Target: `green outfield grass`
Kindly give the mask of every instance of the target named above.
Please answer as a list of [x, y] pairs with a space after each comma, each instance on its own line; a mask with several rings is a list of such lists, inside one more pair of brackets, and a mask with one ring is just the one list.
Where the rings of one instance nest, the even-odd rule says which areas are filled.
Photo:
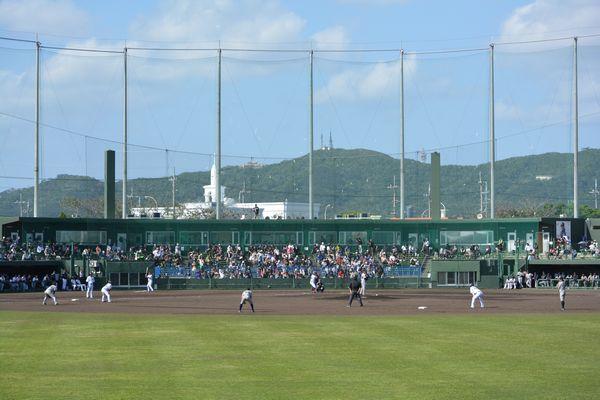
[[483, 315], [391, 317], [269, 317], [257, 315], [213, 316], [140, 316], [64, 313], [30, 313], [0, 312], [0, 399], [325, 399], [584, 399], [600, 398], [600, 315]]

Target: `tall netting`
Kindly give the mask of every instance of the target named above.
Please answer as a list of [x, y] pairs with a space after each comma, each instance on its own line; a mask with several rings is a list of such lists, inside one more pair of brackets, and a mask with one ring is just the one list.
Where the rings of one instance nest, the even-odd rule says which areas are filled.
[[[33, 45], [28, 43], [18, 43], [10, 41], [0, 41], [0, 85], [2, 89], [0, 105], [0, 192], [17, 187], [26, 187], [31, 186], [34, 155], [33, 147], [35, 110], [35, 49]], [[4, 192], [0, 215], [32, 215], [33, 205], [33, 191], [28, 191], [21, 194], [14, 192]]]
[[[67, 203], [71, 200], [63, 196], [64, 191], [75, 189], [75, 195], [84, 199], [96, 199], [100, 205], [100, 198], [95, 190], [97, 185], [87, 177], [103, 179], [104, 150], [118, 148], [117, 142], [121, 136], [123, 115], [122, 108], [123, 89], [122, 56], [117, 53], [89, 52], [66, 50], [56, 50], [44, 48], [41, 50], [40, 71], [40, 179], [39, 216], [55, 216], [60, 212], [70, 208]], [[44, 179], [56, 178], [63, 191], [43, 191]], [[59, 211], [51, 204], [59, 204]]]
[[[216, 196], [212, 171], [216, 149], [217, 111], [220, 105], [224, 218], [252, 217], [250, 209], [256, 203], [289, 201], [288, 215], [308, 215], [309, 194], [309, 150], [311, 75], [312, 70], [314, 160], [313, 183], [316, 218], [365, 213], [386, 217], [429, 217], [432, 207], [431, 154], [438, 151], [442, 157], [440, 209], [449, 217], [490, 217], [490, 154], [491, 48], [421, 52], [386, 50], [310, 50], [160, 49], [128, 48], [126, 57], [121, 43], [106, 48], [90, 41], [68, 48], [40, 47], [40, 216], [72, 215], [101, 216], [105, 150], [116, 150], [117, 214], [121, 215], [125, 97], [127, 88], [128, 166], [127, 213], [160, 212], [182, 217], [212, 217]], [[563, 204], [567, 214], [573, 198], [574, 80], [574, 40], [569, 39], [534, 43], [498, 44], [494, 47], [494, 94], [496, 162], [495, 176], [496, 216], [510, 216], [530, 206], [538, 212], [545, 203]], [[0, 45], [0, 82], [3, 100], [0, 104], [0, 190], [31, 186], [33, 179], [36, 85], [36, 43], [1, 40]], [[596, 36], [578, 39], [580, 204], [594, 206], [594, 166], [600, 121], [600, 78], [596, 67], [600, 61], [600, 41]], [[32, 213], [33, 190], [3, 193], [2, 214]], [[400, 210], [400, 142], [404, 109], [405, 165], [404, 210]], [[44, 190], [47, 179], [55, 179], [61, 190]], [[220, 73], [220, 103], [217, 94]], [[347, 240], [357, 240], [353, 232]]]
[[[223, 52], [221, 73], [222, 93], [221, 101], [222, 119], [222, 184], [226, 187], [225, 202], [236, 203], [238, 210], [231, 210], [237, 214], [244, 213], [243, 208], [258, 202], [308, 202], [308, 164], [307, 160], [309, 123], [309, 57], [307, 52], [245, 52], [228, 50]], [[240, 166], [243, 168], [229, 168], [233, 166]]]
[[[127, 194], [129, 210], [136, 209], [136, 214], [155, 212], [159, 209], [170, 214], [173, 206], [173, 189], [175, 189], [175, 211], [179, 216], [181, 203], [204, 201], [202, 187], [209, 184], [209, 175], [215, 147], [216, 112], [216, 85], [217, 57], [215, 51], [156, 51], [128, 49], [127, 67], [128, 75], [128, 185]], [[171, 179], [174, 173], [177, 177], [174, 188]]]
[[572, 200], [573, 186], [572, 157], [573, 145], [572, 133], [573, 51], [572, 39], [559, 42], [504, 45], [496, 46], [495, 57], [495, 113], [497, 146], [496, 183], [496, 207], [499, 216], [514, 216], [513, 209], [538, 208], [544, 203], [568, 203]]
[[[315, 154], [315, 201], [320, 204], [319, 216], [331, 218], [339, 214], [370, 213], [386, 217], [398, 215], [399, 204], [392, 201], [397, 198], [399, 178], [400, 106], [400, 52], [385, 52], [345, 53], [325, 52], [316, 54], [314, 59], [315, 147], [319, 149]], [[357, 238], [346, 238], [351, 241]]]
[[407, 54], [408, 68], [405, 72], [405, 115], [407, 160], [406, 164], [406, 204], [409, 217], [429, 217], [430, 209], [437, 206], [431, 202], [431, 152], [439, 152], [441, 165], [441, 215], [470, 217], [487, 213], [485, 188], [487, 184], [489, 154], [488, 147], [489, 67], [487, 50], [462, 52]]
[[600, 144], [600, 71], [598, 67], [600, 63], [600, 38], [579, 38], [578, 43], [578, 60], [579, 92], [579, 128], [580, 170], [585, 172], [579, 182], [580, 205], [584, 205], [597, 208], [597, 204], [600, 199], [600, 194], [596, 193], [597, 187], [600, 183], [600, 172], [592, 164], [600, 155], [597, 149]]

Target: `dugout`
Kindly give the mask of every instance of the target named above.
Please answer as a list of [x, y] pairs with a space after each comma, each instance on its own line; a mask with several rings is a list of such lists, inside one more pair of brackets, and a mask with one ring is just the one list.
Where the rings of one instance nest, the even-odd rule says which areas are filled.
[[35, 275], [42, 278], [44, 275], [54, 273], [52, 272], [62, 273], [66, 271], [65, 264], [61, 261], [0, 261], [0, 274], [4, 274], [8, 276], [19, 275]]
[[576, 259], [548, 260], [533, 260], [529, 261], [527, 268], [528, 271], [539, 275], [543, 272], [552, 274], [559, 273], [570, 274], [575, 273], [579, 274], [600, 273], [600, 259], [586, 258], [579, 259], [575, 258]]

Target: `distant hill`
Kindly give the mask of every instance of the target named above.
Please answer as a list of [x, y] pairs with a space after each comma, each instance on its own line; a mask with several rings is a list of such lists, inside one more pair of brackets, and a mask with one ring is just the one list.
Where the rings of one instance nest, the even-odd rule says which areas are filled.
[[[315, 201], [322, 204], [322, 211], [326, 204], [331, 204], [327, 214], [353, 210], [389, 216], [392, 209], [392, 190], [388, 188], [396, 175], [396, 184], [399, 184], [399, 160], [375, 151], [360, 149], [317, 150], [315, 154]], [[546, 203], [568, 203], [572, 198], [572, 155], [563, 153], [547, 153], [538, 155], [505, 159], [496, 163], [496, 203], [498, 209], [538, 205]], [[268, 165], [249, 167], [225, 167], [222, 171], [222, 182], [227, 188], [226, 195], [237, 200], [242, 190], [246, 202], [287, 200], [305, 202], [308, 196], [308, 155]], [[456, 165], [445, 165], [442, 157], [442, 200], [450, 216], [473, 217], [479, 210], [479, 172], [484, 180], [488, 180], [489, 164], [472, 166]], [[72, 213], [65, 200], [77, 199], [97, 205], [103, 194], [102, 181], [83, 176], [61, 175], [40, 183], [40, 215], [45, 216], [58, 216], [61, 212]], [[412, 208], [414, 215], [420, 215], [427, 207], [427, 192], [430, 176], [430, 165], [407, 158], [405, 162], [406, 176], [406, 205]], [[583, 149], [580, 154], [580, 204], [593, 205], [593, 198], [589, 193], [600, 173], [600, 149]], [[171, 205], [171, 183], [168, 178], [131, 179], [127, 187], [137, 195], [155, 196], [160, 205]], [[177, 178], [177, 202], [199, 201], [203, 194], [202, 186], [209, 183], [209, 171], [179, 174]], [[21, 193], [24, 200], [32, 201], [33, 189], [29, 188], [0, 191], [0, 215], [18, 215], [19, 209], [16, 203]], [[83, 216], [92, 215], [98, 211], [91, 207], [82, 207], [78, 214]], [[121, 198], [120, 187], [117, 183], [117, 199]]]

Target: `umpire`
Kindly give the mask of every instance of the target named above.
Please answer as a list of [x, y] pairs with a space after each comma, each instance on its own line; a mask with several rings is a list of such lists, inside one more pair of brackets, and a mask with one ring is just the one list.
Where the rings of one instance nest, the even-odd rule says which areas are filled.
[[354, 274], [350, 282], [349, 286], [350, 294], [349, 301], [347, 307], [351, 307], [353, 301], [355, 297], [358, 298], [361, 308], [363, 305], [362, 298], [360, 294], [361, 283], [358, 280], [356, 274]]

